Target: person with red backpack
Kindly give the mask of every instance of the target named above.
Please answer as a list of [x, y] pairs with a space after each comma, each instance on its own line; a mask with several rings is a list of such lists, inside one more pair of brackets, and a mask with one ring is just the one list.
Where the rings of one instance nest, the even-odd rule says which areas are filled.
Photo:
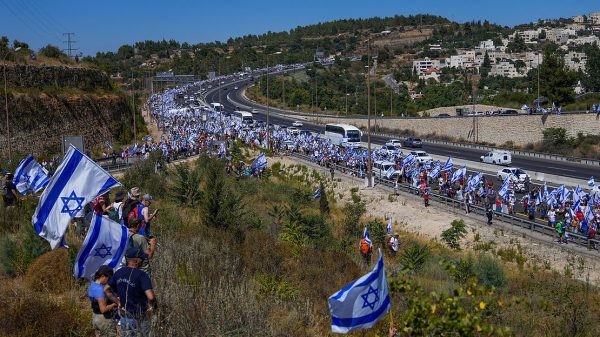
[[140, 194], [140, 190], [138, 187], [134, 187], [130, 190], [128, 199], [123, 203], [122, 209], [121, 214], [122, 212], [122, 220], [123, 224], [127, 226], [129, 220], [129, 216], [132, 210], [140, 204], [140, 199], [139, 201]]
[[101, 215], [108, 215], [112, 207], [110, 200], [109, 192], [106, 192], [101, 196], [95, 199], [93, 205], [93, 209], [96, 214]]
[[152, 213], [149, 212], [149, 207], [153, 199], [151, 195], [145, 194], [141, 199], [140, 203], [129, 212], [129, 218], [136, 217], [140, 218], [142, 221], [142, 226], [139, 233], [147, 237], [151, 237], [150, 229], [151, 222], [157, 215], [159, 210], [157, 209]]

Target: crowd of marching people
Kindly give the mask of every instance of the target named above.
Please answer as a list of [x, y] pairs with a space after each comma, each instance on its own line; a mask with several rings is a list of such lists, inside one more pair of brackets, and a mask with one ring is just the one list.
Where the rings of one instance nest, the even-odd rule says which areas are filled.
[[[413, 154], [403, 154], [400, 150], [393, 154], [383, 150], [375, 150], [370, 154], [373, 162], [383, 160], [395, 163], [395, 167], [379, 174], [379, 178], [393, 181], [394, 192], [398, 194], [400, 183], [411, 186], [413, 191], [423, 196], [424, 206], [429, 206], [430, 193], [435, 192], [460, 202], [468, 214], [473, 206], [485, 207], [488, 225], [492, 223], [494, 217], [503, 214], [520, 214], [534, 221], [544, 221], [555, 229], [560, 243], [567, 243], [569, 234], [578, 234], [593, 239], [597, 230], [600, 213], [600, 195], [585, 191], [580, 187], [570, 189], [563, 185], [549, 192], [547, 185], [535, 186], [526, 180], [524, 194], [520, 195], [519, 180], [509, 176], [495, 188], [493, 181], [478, 171], [468, 175], [466, 167], [455, 168], [450, 157], [445, 163], [428, 161], [421, 164]], [[247, 126], [237, 119], [208, 109], [183, 109], [175, 103], [174, 95], [187, 87], [151, 97], [149, 102], [153, 116], [166, 134], [164, 143], [189, 150], [206, 148], [211, 149], [213, 143], [220, 142], [220, 147], [214, 150], [218, 156], [225, 157], [228, 153], [227, 141], [237, 139], [254, 148], [269, 148], [278, 153], [300, 153], [319, 165], [338, 169], [354, 176], [363, 177], [367, 176], [368, 152], [365, 148], [336, 145], [321, 135], [305, 132], [295, 135], [282, 128], [264, 125]], [[243, 171], [248, 175], [257, 172], [255, 165], [248, 165], [248, 169]], [[596, 185], [592, 178], [589, 183], [590, 189]]]

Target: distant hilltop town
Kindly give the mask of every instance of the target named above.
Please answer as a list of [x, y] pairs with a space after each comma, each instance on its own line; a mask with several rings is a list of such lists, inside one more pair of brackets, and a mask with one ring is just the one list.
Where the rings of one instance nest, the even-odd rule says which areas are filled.
[[[531, 70], [537, 68], [543, 61], [543, 54], [539, 52], [543, 46], [549, 44], [557, 45], [567, 68], [571, 70], [585, 72], [587, 59], [583, 46], [587, 44], [600, 46], [600, 12], [595, 12], [588, 15], [575, 16], [569, 19], [551, 20], [541, 20], [534, 24], [517, 26], [515, 31], [507, 36], [500, 36], [496, 39], [489, 39], [480, 41], [477, 47], [469, 49], [456, 49], [456, 54], [443, 58], [427, 57], [413, 61], [413, 71], [423, 80], [433, 79], [439, 82], [442, 68], [452, 68], [469, 70], [473, 73], [479, 73], [487, 56], [491, 65], [488, 76], [501, 76], [510, 78], [523, 77]], [[441, 52], [444, 48], [443, 43], [428, 45], [430, 52]]]

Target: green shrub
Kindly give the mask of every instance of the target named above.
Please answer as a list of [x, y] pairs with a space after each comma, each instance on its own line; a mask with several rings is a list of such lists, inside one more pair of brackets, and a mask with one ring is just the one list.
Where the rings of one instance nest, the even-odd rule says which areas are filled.
[[200, 185], [202, 180], [202, 171], [197, 167], [191, 169], [188, 163], [176, 164], [172, 169], [169, 170], [169, 179], [170, 183], [169, 194], [174, 201], [181, 205], [192, 207], [196, 206], [202, 200], [202, 193], [200, 189]]
[[411, 242], [402, 252], [400, 258], [400, 262], [402, 263], [405, 270], [416, 272], [420, 270], [430, 257], [430, 248], [426, 245], [421, 245], [416, 242]]
[[473, 266], [473, 270], [478, 279], [480, 283], [489, 288], [495, 287], [496, 288], [501, 288], [505, 286], [507, 282], [504, 270], [501, 264], [498, 260], [491, 256], [486, 254], [480, 254], [476, 260]]
[[462, 219], [458, 220], [458, 219], [451, 222], [451, 227], [443, 231], [441, 235], [441, 239], [452, 249], [459, 250], [461, 249], [460, 244], [460, 240], [465, 237], [467, 233], [465, 224]]

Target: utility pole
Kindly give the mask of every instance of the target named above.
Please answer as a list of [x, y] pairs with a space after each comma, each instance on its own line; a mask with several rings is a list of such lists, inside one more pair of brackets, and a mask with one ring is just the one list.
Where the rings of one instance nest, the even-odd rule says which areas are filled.
[[537, 67], [538, 78], [537, 81], [537, 107], [535, 107], [536, 111], [534, 112], [538, 112], [537, 111], [540, 107], [541, 102], [540, 101], [540, 53], [538, 50], [537, 55], [538, 64]]
[[393, 89], [390, 85], [390, 117], [394, 116], [393, 115]]
[[371, 129], [370, 124], [371, 126], [370, 103], [370, 68], [369, 70], [370, 64], [370, 37], [367, 42], [368, 46], [368, 57], [367, 70], [366, 74], [367, 76], [367, 109], [368, 114], [367, 133], [368, 146], [367, 175], [368, 183], [367, 185], [369, 188], [372, 187], [372, 168], [371, 145]]
[[132, 101], [133, 121], [134, 141], [135, 142], [137, 142], [137, 132], [136, 123], [135, 104], [135, 100], [134, 81], [133, 83], [134, 77], [133, 72], [132, 70], [131, 77], [131, 83], [132, 97]]
[[80, 49], [76, 48], [73, 48], [72, 45], [78, 41], [76, 41], [72, 40], [71, 37], [76, 34], [74, 33], [63, 33], [63, 37], [64, 36], [68, 37], [66, 41], [63, 41], [63, 43], [67, 43], [67, 48], [65, 49], [63, 49], [63, 51], [67, 51], [67, 55], [70, 57], [72, 57], [72, 52]]

